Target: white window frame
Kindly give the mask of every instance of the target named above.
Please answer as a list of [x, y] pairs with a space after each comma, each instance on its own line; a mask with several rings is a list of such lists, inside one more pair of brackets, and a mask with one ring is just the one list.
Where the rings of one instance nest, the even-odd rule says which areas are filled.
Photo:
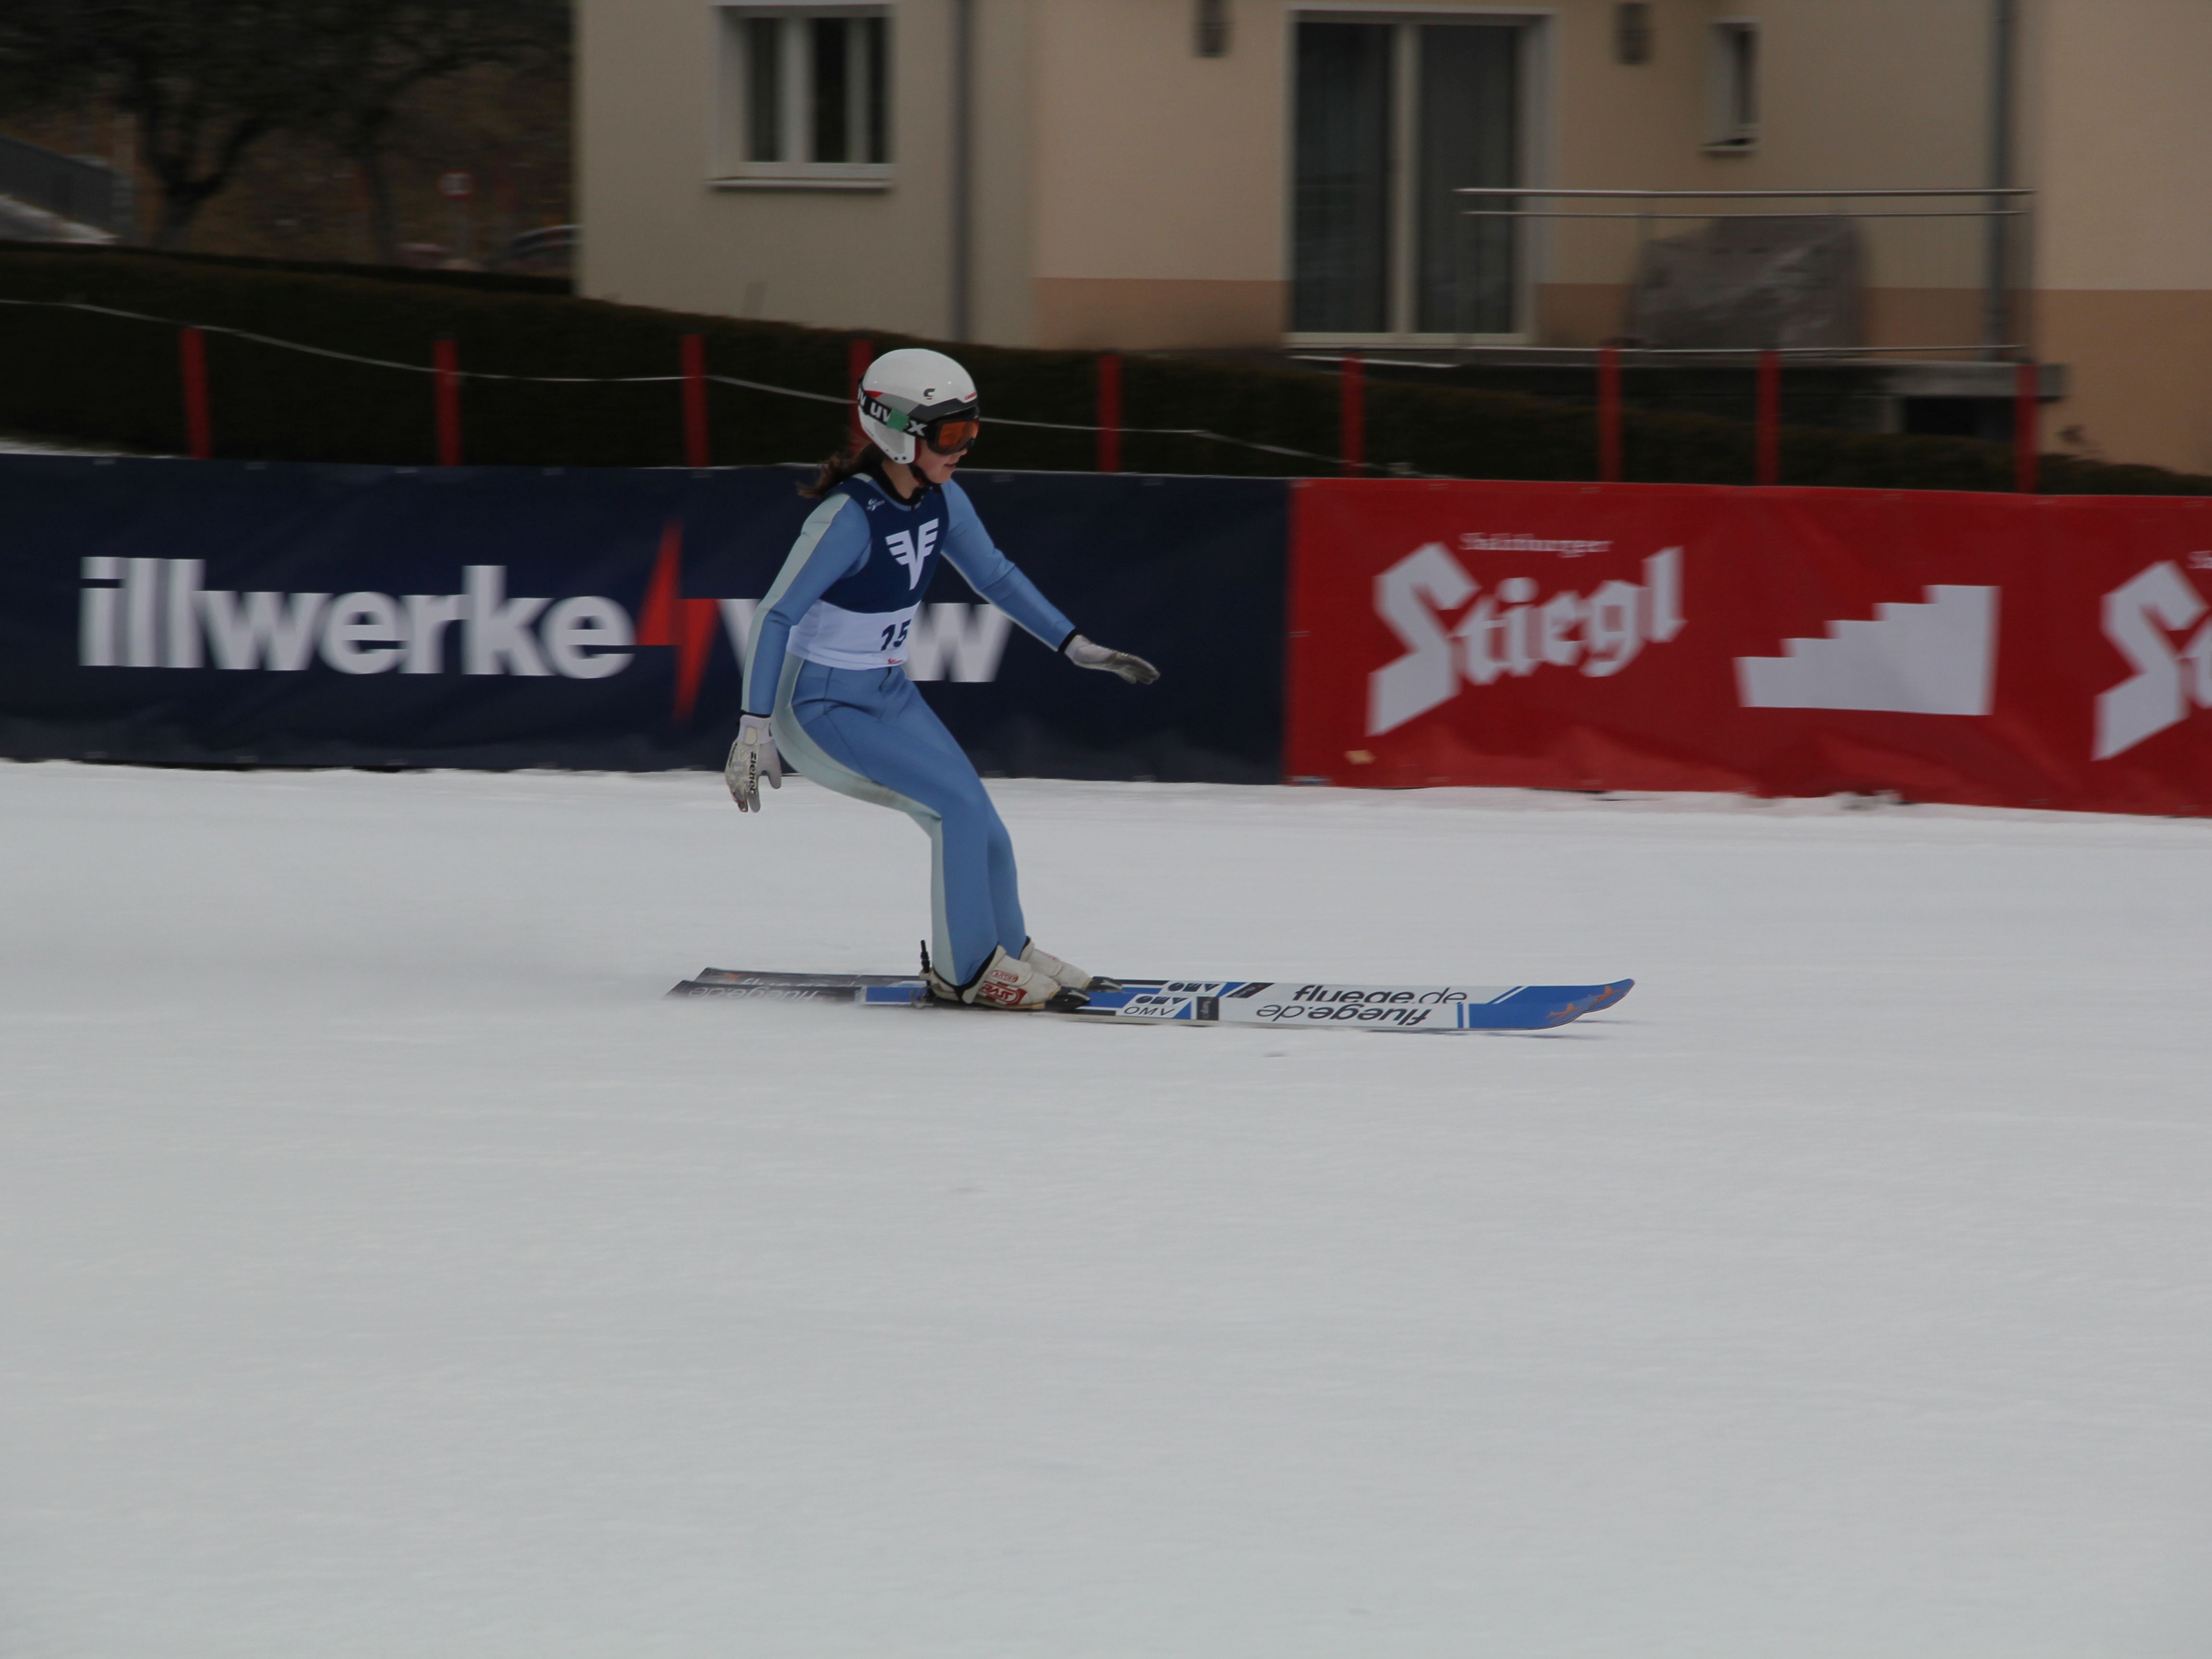
[[[1731, 16], [1713, 21], [1708, 33], [1708, 118], [1705, 151], [1713, 155], [1746, 155], [1756, 152], [1759, 143], [1764, 46], [1759, 19]], [[1742, 42], [1749, 41], [1747, 76]]]
[[[1522, 32], [1519, 137], [1524, 181], [1547, 179], [1551, 171], [1550, 103], [1555, 6], [1417, 3], [1363, 8], [1323, 0], [1295, 0], [1285, 13], [1292, 47], [1287, 53], [1284, 107], [1291, 124], [1296, 118], [1296, 27], [1302, 21], [1398, 25], [1393, 47], [1393, 86], [1400, 91], [1412, 82], [1419, 52], [1407, 25], [1460, 22], [1517, 27]], [[1383, 348], [1453, 348], [1488, 344], [1522, 344], [1533, 342], [1537, 287], [1547, 232], [1541, 221], [1533, 221], [1522, 230], [1516, 264], [1516, 328], [1506, 332], [1472, 334], [1422, 332], [1407, 328], [1379, 332], [1286, 332], [1284, 342], [1291, 347]], [[1391, 113], [1391, 319], [1405, 323], [1416, 315], [1417, 181], [1406, 159], [1412, 154], [1418, 116], [1412, 100], [1395, 95]], [[1284, 222], [1286, 240], [1295, 222], [1293, 169], [1286, 165]], [[1295, 248], [1285, 240], [1283, 270], [1294, 271]], [[1286, 125], [1284, 154], [1287, 162], [1291, 149]]]
[[[895, 84], [896, 33], [889, 0], [811, 0], [811, 3], [756, 3], [738, 0], [712, 6], [719, 87], [712, 185], [718, 189], [880, 191], [890, 188], [895, 178], [896, 113], [891, 86], [884, 87], [886, 161], [830, 162], [793, 159], [811, 143], [813, 89], [805, 28], [788, 26], [824, 17], [884, 19], [886, 32], [885, 77]], [[768, 161], [750, 159], [750, 88], [747, 22], [760, 18], [776, 18], [787, 25], [781, 32], [781, 145], [784, 160]], [[864, 150], [868, 100], [864, 67], [854, 76], [848, 116], [848, 152]]]

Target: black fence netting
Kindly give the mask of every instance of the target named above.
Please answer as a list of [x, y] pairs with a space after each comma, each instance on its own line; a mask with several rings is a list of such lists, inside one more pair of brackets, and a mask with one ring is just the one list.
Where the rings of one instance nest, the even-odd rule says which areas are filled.
[[[725, 465], [817, 459], [845, 434], [850, 333], [650, 309], [574, 297], [547, 280], [395, 272], [28, 246], [0, 250], [0, 430], [159, 453], [187, 448], [178, 326], [204, 327], [213, 454], [220, 459], [429, 464], [438, 458], [431, 363], [438, 337], [457, 343], [464, 459], [483, 465], [674, 466], [686, 460], [678, 367], [682, 336], [703, 337], [712, 461]], [[1340, 470], [1340, 386], [1331, 374], [1188, 356], [1133, 355], [1124, 360], [1121, 466], [1135, 472], [1311, 476]], [[1526, 393], [1403, 383], [1376, 376], [1364, 387], [1365, 471], [1419, 477], [1573, 480], [1597, 475], [1596, 413], [1585, 402]], [[973, 464], [1011, 470], [1089, 471], [1097, 465], [1097, 357], [1091, 353], [957, 346], [986, 392], [987, 437]], [[2015, 472], [2009, 448], [1970, 439], [1901, 436], [1796, 427], [1783, 434], [1782, 477], [1788, 483], [1899, 489], [2010, 489]], [[1624, 474], [1629, 481], [1744, 483], [1754, 475], [1754, 430], [1742, 419], [1632, 407], [1624, 417]], [[2212, 478], [2046, 456], [2040, 486], [2048, 493], [2212, 493]], [[878, 349], [923, 342], [882, 332], [869, 335]]]

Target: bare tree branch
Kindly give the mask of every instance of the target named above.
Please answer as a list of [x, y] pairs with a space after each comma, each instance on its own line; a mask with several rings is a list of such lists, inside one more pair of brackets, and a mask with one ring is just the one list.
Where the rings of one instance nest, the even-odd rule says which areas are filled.
[[386, 163], [395, 120], [406, 100], [430, 82], [486, 66], [553, 63], [568, 52], [569, 9], [567, 0], [476, 0], [476, 3], [441, 3], [440, 0], [323, 0], [321, 30], [328, 48], [320, 59], [313, 130], [355, 161], [362, 174], [379, 258], [398, 258], [398, 234]]
[[555, 60], [568, 49], [568, 0], [5, 0], [0, 6], [0, 112], [46, 112], [104, 100], [136, 118], [145, 163], [160, 189], [157, 246], [175, 246], [208, 203], [228, 186], [251, 153], [276, 133], [313, 134], [336, 144], [362, 169], [381, 256], [398, 257], [386, 161], [393, 120], [404, 100], [427, 83], [482, 66]]

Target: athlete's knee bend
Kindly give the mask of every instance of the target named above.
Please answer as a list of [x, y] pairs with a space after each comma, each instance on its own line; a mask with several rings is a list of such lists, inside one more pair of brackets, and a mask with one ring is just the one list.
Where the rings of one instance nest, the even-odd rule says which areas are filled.
[[994, 806], [979, 779], [972, 778], [958, 781], [947, 790], [940, 805], [948, 821], [957, 818], [979, 830], [997, 827], [998, 818]]
[[1012, 865], [1013, 851], [1012, 838], [995, 816], [981, 817], [965, 815], [956, 824], [948, 820], [947, 838], [966, 848], [967, 855], [980, 858], [986, 867], [994, 869]]

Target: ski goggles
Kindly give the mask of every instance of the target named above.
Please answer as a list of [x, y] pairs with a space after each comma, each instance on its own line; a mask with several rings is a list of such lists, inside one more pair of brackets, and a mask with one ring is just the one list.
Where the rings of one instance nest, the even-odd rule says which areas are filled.
[[981, 422], [975, 413], [947, 416], [932, 422], [923, 428], [922, 437], [932, 451], [943, 455], [963, 454], [974, 445], [980, 434]]

